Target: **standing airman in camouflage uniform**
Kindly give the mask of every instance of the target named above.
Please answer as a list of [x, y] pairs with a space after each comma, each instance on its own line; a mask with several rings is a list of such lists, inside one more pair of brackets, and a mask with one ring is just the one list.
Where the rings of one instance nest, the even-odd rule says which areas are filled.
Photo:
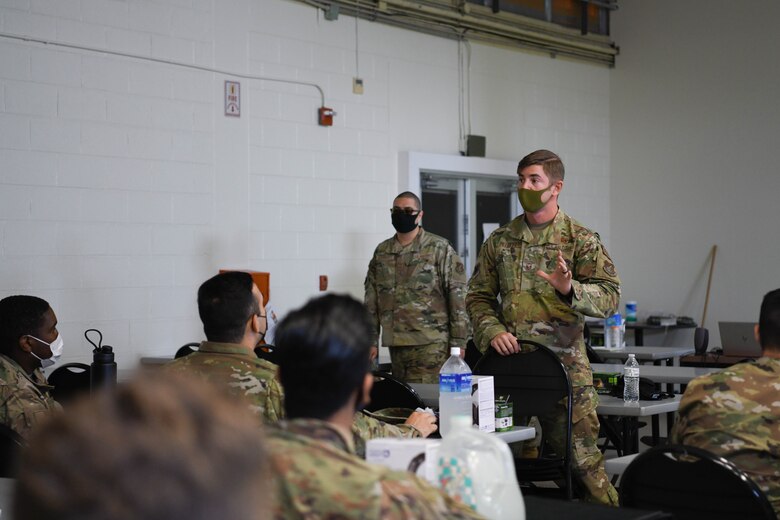
[[[603, 457], [596, 444], [599, 428], [596, 410], [598, 398], [592, 384], [592, 372], [587, 358], [583, 334], [585, 316], [606, 317], [617, 308], [621, 285], [614, 265], [597, 235], [564, 213], [556, 203], [563, 185], [564, 169], [559, 157], [548, 150], [538, 150], [521, 159], [518, 168], [518, 195], [525, 212], [491, 234], [482, 246], [469, 286], [466, 302], [477, 346], [483, 351], [491, 347], [504, 356], [520, 351], [517, 339], [533, 340], [554, 350], [569, 373], [573, 392], [573, 409], [572, 452], [576, 479], [586, 489], [584, 498], [617, 506], [617, 494], [604, 471]], [[555, 417], [540, 417], [542, 430], [546, 432], [545, 440], [560, 450], [563, 439], [549, 433], [560, 431]]]
[[340, 519], [344, 520], [369, 518], [396, 519], [479, 518], [471, 509], [455, 501], [409, 472], [400, 472], [368, 463], [356, 455], [349, 432], [355, 410], [365, 405], [374, 379], [369, 370], [373, 326], [363, 305], [351, 297], [330, 294], [310, 301], [302, 308], [292, 312], [279, 324], [275, 341], [280, 349], [280, 379], [286, 391], [285, 406], [288, 419], [268, 429], [269, 449], [276, 477], [275, 518]]
[[390, 349], [393, 374], [406, 382], [423, 383], [438, 383], [438, 372], [449, 356], [449, 347], [460, 347], [464, 353], [469, 330], [464, 301], [466, 282], [465, 269], [461, 260], [447, 240], [424, 230], [419, 225], [423, 215], [418, 197], [410, 192], [403, 192], [393, 201], [392, 223], [397, 231], [396, 235], [378, 245], [370, 262], [365, 283], [365, 301], [378, 335], [381, 326], [383, 344]]
[[780, 517], [780, 288], [767, 294], [763, 300], [759, 323], [756, 327], [756, 336], [762, 347], [763, 355], [753, 363], [740, 363], [719, 372], [696, 378], [688, 385], [680, 403], [677, 419], [672, 432], [672, 442], [701, 448], [728, 459], [747, 474], [766, 493], [776, 512]]
[[62, 341], [57, 330], [57, 319], [52, 309], [46, 301], [36, 297], [19, 295], [5, 298], [0, 302], [0, 423], [6, 425], [25, 439], [43, 418], [62, 409], [50, 394], [53, 387], [49, 385], [41, 369], [43, 362], [49, 367], [61, 353]]
[[[262, 295], [247, 273], [235, 272], [218, 274], [203, 284], [198, 293], [199, 312], [209, 341], [202, 342], [198, 351], [173, 361], [164, 367], [168, 371], [201, 377], [221, 386], [227, 386], [229, 393], [245, 401], [252, 411], [268, 423], [274, 423], [284, 418], [284, 392], [276, 376], [277, 366], [270, 362], [256, 357], [254, 347], [262, 337], [266, 327], [263, 320], [266, 316]], [[426, 436], [436, 430], [433, 421], [427, 414], [414, 413], [404, 425], [391, 425], [367, 416], [361, 413], [356, 413], [352, 427], [354, 441], [359, 453], [364, 453], [365, 441], [377, 437], [415, 437]]]

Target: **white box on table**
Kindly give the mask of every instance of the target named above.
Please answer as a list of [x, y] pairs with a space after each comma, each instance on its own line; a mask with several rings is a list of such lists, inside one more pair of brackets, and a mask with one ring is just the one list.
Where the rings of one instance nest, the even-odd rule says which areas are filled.
[[494, 380], [494, 376], [475, 376], [472, 377], [472, 403], [473, 423], [479, 430], [490, 433], [495, 431], [495, 403]]
[[366, 462], [382, 465], [392, 469], [412, 472], [434, 484], [437, 484], [438, 452], [441, 440], [435, 439], [407, 438], [378, 438], [368, 440], [366, 446]]

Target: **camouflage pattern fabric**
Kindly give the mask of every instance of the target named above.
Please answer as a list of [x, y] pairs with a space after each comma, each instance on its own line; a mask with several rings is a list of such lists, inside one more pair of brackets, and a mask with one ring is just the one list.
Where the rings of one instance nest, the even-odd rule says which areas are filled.
[[252, 352], [240, 345], [205, 341], [200, 344], [198, 351], [168, 363], [164, 368], [172, 372], [196, 375], [219, 385], [226, 384], [230, 393], [246, 401], [250, 408], [267, 422], [276, 422], [284, 417], [282, 405], [283, 401], [283, 392], [280, 384], [276, 378], [276, 365], [259, 358]]
[[[483, 352], [490, 348], [490, 340], [500, 333], [509, 332], [519, 339], [533, 340], [546, 346], [555, 352], [567, 370], [573, 387], [575, 427], [573, 455], [578, 480], [590, 494], [589, 499], [606, 504], [617, 504], [615, 491], [603, 471], [603, 457], [594, 453], [599, 426], [595, 410], [597, 399], [592, 388], [592, 374], [584, 343], [584, 316], [606, 317], [614, 312], [618, 305], [620, 294], [620, 281], [613, 263], [597, 234], [586, 228], [559, 209], [551, 224], [539, 231], [531, 231], [523, 214], [492, 233], [482, 246], [469, 286], [466, 303], [478, 348]], [[560, 250], [572, 274], [572, 294], [570, 303], [566, 296], [558, 294], [547, 281], [535, 274], [540, 269], [551, 273], [555, 268]]]
[[269, 451], [275, 471], [277, 488], [274, 518], [339, 519], [477, 519], [482, 517], [413, 474], [370, 464], [355, 455], [349, 439], [334, 426], [322, 421], [307, 419], [298, 419], [278, 424], [268, 430]]
[[691, 381], [682, 397], [672, 435], [672, 442], [701, 448], [728, 459], [747, 474], [767, 495], [776, 513], [780, 515], [780, 359], [761, 357], [753, 363], [741, 363], [712, 374], [699, 377]]
[[[469, 333], [469, 324], [464, 302], [466, 283], [465, 269], [461, 260], [447, 240], [420, 228], [419, 233], [409, 245], [403, 247], [394, 236], [378, 245], [370, 262], [365, 283], [365, 302], [374, 323], [377, 335], [381, 329], [383, 345], [392, 349], [437, 344], [445, 354], [452, 347], [464, 347]], [[438, 374], [439, 364], [434, 373]]]
[[[285, 418], [283, 388], [276, 377], [277, 365], [259, 358], [240, 345], [214, 342], [202, 342], [198, 351], [173, 361], [165, 365], [165, 369], [174, 372], [196, 375], [217, 384], [226, 384], [231, 394], [245, 400], [252, 411], [259, 415], [267, 423], [273, 423]], [[420, 432], [412, 426], [404, 425], [391, 425], [367, 416], [362, 413], [356, 413], [352, 429], [360, 455], [365, 454], [365, 443], [368, 439], [380, 437], [420, 437]]]
[[[392, 368], [392, 375], [408, 383], [416, 383], [439, 384], [439, 371], [450, 355], [449, 348], [445, 345], [437, 343], [412, 347], [394, 348], [390, 349]], [[465, 348], [464, 344], [461, 348]]]
[[[599, 402], [598, 395], [592, 386], [582, 386], [573, 389], [572, 404], [572, 467], [575, 486], [580, 486], [579, 493], [586, 501], [617, 506], [619, 502], [618, 495], [604, 469], [604, 457], [597, 444], [600, 426], [596, 411]], [[550, 445], [556, 453], [562, 453], [565, 442], [565, 401], [560, 401], [559, 406], [559, 413], [538, 418], [544, 441]]]
[[12, 359], [4, 355], [0, 355], [0, 422], [13, 430], [26, 439], [38, 423], [50, 414], [61, 411], [61, 407], [53, 398], [49, 392], [54, 388], [49, 385], [44, 375], [40, 369], [36, 369], [31, 375], [26, 374], [22, 367]]
[[366, 441], [375, 438], [395, 437], [400, 438], [414, 438], [421, 437], [421, 432], [412, 426], [404, 424], [395, 425], [377, 419], [363, 412], [359, 412], [355, 414], [351, 428], [353, 438], [354, 450], [357, 455], [364, 458], [365, 452]]
[[[620, 282], [613, 263], [597, 235], [559, 210], [552, 223], [535, 236], [521, 215], [492, 233], [482, 246], [469, 286], [466, 304], [474, 331], [475, 343], [482, 352], [486, 351], [492, 339], [499, 333], [510, 332], [518, 338], [536, 341], [555, 351], [567, 369], [573, 386], [592, 386], [592, 374], [587, 357], [583, 335], [584, 327], [584, 316], [606, 317], [614, 312], [618, 305], [620, 294]], [[572, 274], [573, 295], [570, 303], [545, 280], [535, 274], [540, 269], [549, 272], [554, 271], [560, 249]]]

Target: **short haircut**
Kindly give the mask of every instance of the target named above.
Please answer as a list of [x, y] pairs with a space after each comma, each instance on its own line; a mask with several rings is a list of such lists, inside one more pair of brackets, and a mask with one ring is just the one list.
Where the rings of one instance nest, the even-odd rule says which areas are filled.
[[416, 209], [419, 210], [422, 208], [420, 199], [417, 195], [412, 192], [408, 191], [405, 191], [396, 196], [394, 200], [401, 198], [410, 198], [414, 200], [416, 205]]
[[285, 407], [288, 418], [304, 418], [327, 419], [344, 406], [355, 390], [360, 388], [370, 368], [370, 350], [374, 342], [374, 336], [368, 312], [362, 303], [347, 295], [328, 294], [311, 300], [300, 309], [292, 311], [277, 327], [275, 338], [279, 352], [280, 380], [285, 392]]
[[42, 325], [44, 315], [50, 307], [49, 303], [42, 299], [34, 296], [20, 295], [14, 295], [0, 300], [0, 353], [10, 355], [13, 351], [13, 346], [18, 343], [19, 338], [26, 335], [36, 335]]
[[205, 335], [209, 341], [232, 343], [239, 343], [244, 335], [246, 324], [250, 317], [261, 312], [259, 305], [252, 291], [254, 283], [251, 275], [245, 272], [231, 271], [216, 275], [202, 284], [198, 291], [198, 306], [200, 318], [203, 323]]
[[564, 166], [559, 156], [551, 151], [542, 149], [533, 152], [525, 156], [519, 163], [517, 170], [518, 174], [527, 167], [534, 165], [541, 165], [543, 170], [550, 180], [550, 182], [563, 181], [565, 173]]
[[761, 307], [759, 321], [759, 333], [762, 349], [771, 349], [776, 351], [780, 351], [780, 289], [775, 289], [764, 296]]
[[205, 382], [167, 374], [163, 377], [148, 377], [119, 387], [113, 392], [102, 392], [73, 403], [66, 413], [55, 416], [34, 433], [22, 457], [16, 490], [13, 516], [18, 520], [48, 519], [70, 520], [209, 520], [215, 518], [255, 520], [268, 518], [269, 463], [263, 438], [262, 427], [242, 403], [231, 400]]

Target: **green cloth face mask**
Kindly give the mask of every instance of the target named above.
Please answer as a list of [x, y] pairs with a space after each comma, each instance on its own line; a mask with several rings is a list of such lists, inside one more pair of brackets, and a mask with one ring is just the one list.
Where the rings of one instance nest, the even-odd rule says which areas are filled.
[[519, 201], [525, 212], [529, 213], [533, 213], [537, 212], [543, 208], [546, 202], [542, 200], [542, 195], [553, 187], [554, 183], [552, 183], [547, 188], [540, 190], [533, 190], [522, 188], [517, 188], [518, 197]]

